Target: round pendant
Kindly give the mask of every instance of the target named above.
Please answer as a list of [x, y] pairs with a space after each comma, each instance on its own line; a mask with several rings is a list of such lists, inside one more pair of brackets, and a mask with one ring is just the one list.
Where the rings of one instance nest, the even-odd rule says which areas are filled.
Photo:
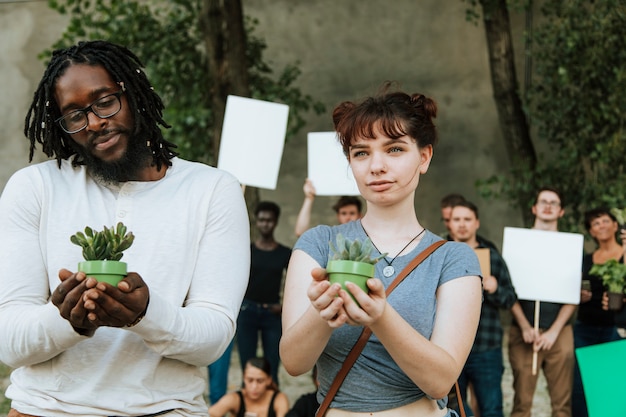
[[389, 277], [393, 275], [395, 271], [394, 267], [390, 265], [387, 266], [383, 268], [383, 274], [385, 277]]

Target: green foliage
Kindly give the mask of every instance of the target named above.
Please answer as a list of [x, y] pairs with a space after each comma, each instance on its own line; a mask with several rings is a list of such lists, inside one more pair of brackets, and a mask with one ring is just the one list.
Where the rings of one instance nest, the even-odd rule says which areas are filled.
[[123, 223], [119, 222], [116, 227], [107, 228], [105, 225], [102, 231], [95, 231], [88, 226], [85, 228], [84, 233], [78, 232], [70, 237], [70, 242], [83, 248], [83, 256], [85, 260], [106, 260], [119, 261], [123, 255], [123, 251], [129, 248], [132, 244], [134, 240], [134, 236], [131, 232], [127, 232], [127, 228]]
[[[4, 388], [6, 388], [5, 384], [0, 384], [0, 415], [7, 415], [11, 408], [11, 400], [7, 398], [3, 395], [4, 393]], [[11, 368], [0, 362], [0, 381], [5, 380], [8, 382], [8, 379], [12, 370]]]
[[[91, 39], [104, 39], [127, 46], [142, 60], [151, 81], [165, 104], [164, 118], [172, 127], [166, 138], [176, 144], [183, 158], [215, 164], [216, 155], [212, 155], [212, 132], [215, 116], [211, 108], [212, 74], [208, 74], [208, 66], [198, 19], [201, 9], [201, 0], [176, 0], [169, 2], [155, 2], [116, 0], [69, 0], [63, 1], [49, 0], [49, 6], [60, 13], [71, 15], [70, 23], [62, 37], [53, 45], [54, 49], [70, 46], [80, 40]], [[320, 115], [324, 110], [324, 106], [292, 85], [300, 74], [298, 63], [286, 66], [274, 80], [272, 67], [263, 60], [263, 53], [266, 48], [264, 41], [254, 36], [254, 29], [258, 22], [251, 19], [245, 19], [251, 93], [253, 98], [283, 103], [290, 106], [287, 137], [293, 136], [304, 124], [304, 113], [311, 110]], [[51, 56], [50, 50], [42, 53], [42, 59]]]
[[374, 248], [373, 244], [369, 238], [367, 238], [361, 243], [360, 239], [351, 240], [346, 238], [339, 232], [336, 237], [336, 245], [331, 240], [329, 243], [330, 250], [332, 255], [330, 260], [350, 260], [358, 262], [362, 262], [372, 264], [376, 263], [387, 255], [387, 253], [381, 254], [379, 257], [371, 258], [371, 253]]
[[601, 277], [603, 284], [608, 290], [610, 292], [619, 293], [623, 293], [626, 280], [626, 265], [614, 259], [611, 259], [602, 264], [594, 264], [590, 270], [589, 274]]
[[584, 212], [591, 208], [601, 206], [626, 206], [626, 175], [624, 162], [626, 153], [626, 96], [624, 92], [626, 85], [626, 37], [623, 32], [626, 25], [626, 3], [622, 0], [591, 1], [587, 0], [545, 0], [542, 10], [545, 20], [535, 31], [533, 38], [533, 63], [535, 70], [533, 84], [530, 89], [527, 107], [537, 131], [536, 143], [543, 143], [549, 151], [539, 157], [537, 167], [532, 170], [522, 164], [514, 166], [507, 177], [495, 177], [477, 182], [481, 194], [486, 197], [503, 197], [525, 210], [532, 202], [532, 193], [527, 203], [519, 202], [519, 192], [531, 192], [544, 185], [554, 186], [562, 192], [566, 214], [563, 220], [563, 230], [580, 231]]
[[610, 211], [615, 217], [619, 225], [622, 226], [626, 225], [626, 208], [618, 208], [614, 207], [616, 208], [611, 208]]

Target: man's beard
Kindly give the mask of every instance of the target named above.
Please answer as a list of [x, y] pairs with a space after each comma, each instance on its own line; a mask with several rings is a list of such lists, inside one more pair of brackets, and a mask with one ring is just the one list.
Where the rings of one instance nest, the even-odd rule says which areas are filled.
[[152, 154], [150, 149], [147, 145], [147, 140], [137, 135], [131, 135], [129, 131], [118, 132], [128, 136], [127, 147], [123, 155], [118, 159], [114, 161], [105, 161], [95, 156], [91, 150], [93, 142], [99, 135], [106, 135], [110, 131], [104, 131], [96, 135], [90, 136], [87, 147], [77, 145], [75, 147], [80, 158], [87, 167], [91, 175], [100, 180], [106, 183], [116, 183], [136, 180], [139, 176], [140, 172], [151, 165], [152, 161]]

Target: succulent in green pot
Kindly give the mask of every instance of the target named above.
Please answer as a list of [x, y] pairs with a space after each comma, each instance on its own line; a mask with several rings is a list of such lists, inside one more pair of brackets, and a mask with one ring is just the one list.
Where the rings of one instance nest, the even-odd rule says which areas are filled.
[[626, 281], [626, 265], [614, 259], [610, 259], [602, 264], [594, 264], [590, 270], [589, 273], [600, 277], [607, 291], [609, 299], [609, 310], [621, 310], [623, 306], [623, 300]]
[[345, 238], [341, 233], [337, 233], [335, 244], [330, 240], [329, 245], [331, 253], [326, 268], [331, 283], [339, 283], [345, 291], [346, 289], [345, 282], [348, 281], [353, 283], [360, 287], [364, 292], [369, 293], [366, 281], [374, 276], [375, 268], [375, 264], [381, 259], [385, 257], [387, 253], [382, 254], [377, 257], [372, 257], [371, 254], [374, 249], [374, 245], [368, 237], [362, 242], [358, 239], [352, 240]]
[[78, 263], [78, 271], [84, 272], [89, 277], [93, 277], [100, 282], [107, 282], [115, 287], [127, 274], [127, 263], [119, 261], [123, 256], [123, 251], [129, 248], [132, 244], [134, 240], [134, 236], [123, 223], [119, 222], [116, 226], [109, 228], [105, 226], [102, 231], [95, 231], [89, 226], [85, 227], [84, 232], [78, 232], [70, 237], [71, 242], [81, 247], [84, 261]]

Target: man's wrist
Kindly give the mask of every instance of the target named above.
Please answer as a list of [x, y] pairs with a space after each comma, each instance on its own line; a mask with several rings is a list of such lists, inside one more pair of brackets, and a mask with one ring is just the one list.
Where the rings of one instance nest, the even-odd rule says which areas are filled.
[[148, 301], [145, 308], [137, 317], [134, 321], [126, 325], [125, 327], [128, 328], [134, 327], [136, 325], [144, 318], [148, 308], [149, 300]]

